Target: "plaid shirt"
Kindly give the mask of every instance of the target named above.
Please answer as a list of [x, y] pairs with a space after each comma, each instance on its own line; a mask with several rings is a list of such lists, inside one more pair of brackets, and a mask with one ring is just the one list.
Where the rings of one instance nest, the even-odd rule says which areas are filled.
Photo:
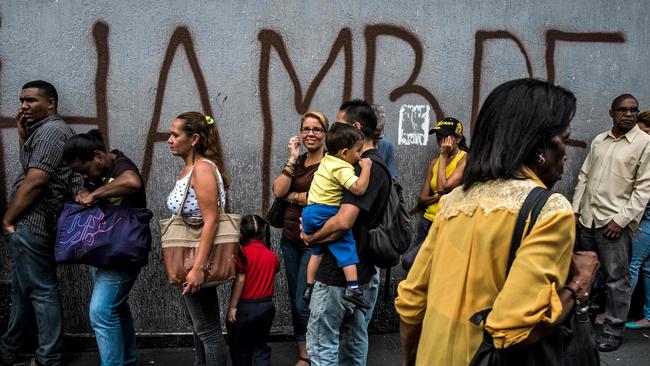
[[29, 127], [27, 131], [28, 137], [20, 151], [20, 161], [22, 170], [13, 186], [11, 195], [12, 199], [25, 178], [28, 169], [33, 168], [42, 170], [49, 174], [50, 178], [39, 197], [32, 203], [23, 216], [19, 218], [17, 224], [27, 226], [33, 233], [48, 239], [53, 239], [56, 229], [56, 221], [64, 202], [72, 200], [82, 186], [82, 177], [72, 172], [68, 165], [63, 160], [63, 148], [67, 139], [75, 134], [72, 130], [59, 115], [52, 115]]

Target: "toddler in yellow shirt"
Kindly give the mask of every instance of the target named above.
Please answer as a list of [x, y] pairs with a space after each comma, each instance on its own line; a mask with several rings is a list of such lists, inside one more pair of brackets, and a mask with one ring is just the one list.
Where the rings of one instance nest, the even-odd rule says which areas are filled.
[[[308, 195], [308, 205], [302, 210], [302, 221], [303, 229], [306, 234], [312, 234], [322, 227], [328, 219], [332, 217], [338, 212], [344, 192], [347, 190], [358, 196], [364, 195], [368, 186], [372, 162], [369, 158], [361, 158], [364, 137], [360, 130], [350, 125], [342, 123], [337, 123], [327, 131], [326, 144], [328, 152], [322, 159], [312, 181]], [[326, 246], [336, 259], [338, 266], [342, 268], [347, 282], [347, 288], [342, 298], [362, 309], [369, 309], [370, 306], [363, 296], [363, 292], [359, 288], [356, 265], [359, 261], [356, 249], [356, 244], [351, 230], [347, 230], [342, 237], [325, 245], [314, 245], [309, 248], [311, 254], [307, 270], [307, 285], [303, 298], [309, 303], [316, 275]], [[361, 169], [359, 177], [355, 175], [353, 164], [359, 162]]]

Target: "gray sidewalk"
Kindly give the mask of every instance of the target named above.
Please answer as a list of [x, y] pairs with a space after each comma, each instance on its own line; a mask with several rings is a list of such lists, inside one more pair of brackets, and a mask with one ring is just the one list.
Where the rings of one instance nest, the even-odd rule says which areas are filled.
[[[626, 331], [624, 344], [616, 351], [608, 353], [601, 353], [601, 364], [608, 366], [645, 366], [650, 365], [650, 330]], [[378, 334], [370, 336], [368, 366], [380, 365], [399, 365], [401, 360], [401, 353], [399, 335], [395, 333], [389, 334]], [[194, 351], [190, 348], [170, 348], [168, 349], [143, 349], [138, 351], [140, 359], [138, 365], [165, 366], [179, 366], [192, 365]], [[271, 344], [273, 349], [272, 358], [272, 366], [293, 366], [297, 358], [294, 344], [290, 342], [276, 342]], [[65, 365], [70, 366], [87, 366], [98, 365], [98, 354], [94, 352], [82, 352], [78, 353], [67, 354]]]
[[[401, 358], [401, 354], [399, 338], [399, 334], [393, 333], [391, 334], [384, 334], [370, 335], [369, 342], [369, 352], [368, 365], [399, 365]], [[192, 365], [193, 359], [193, 350], [190, 348], [172, 348], [168, 349], [145, 349], [139, 350], [139, 359], [138, 366], [188, 366]], [[297, 354], [294, 342], [274, 342], [270, 344], [272, 348], [272, 365], [277, 366], [293, 366], [297, 360]], [[66, 355], [64, 366], [86, 366], [99, 365], [99, 361], [97, 352], [81, 352]], [[228, 365], [232, 365], [229, 360]]]

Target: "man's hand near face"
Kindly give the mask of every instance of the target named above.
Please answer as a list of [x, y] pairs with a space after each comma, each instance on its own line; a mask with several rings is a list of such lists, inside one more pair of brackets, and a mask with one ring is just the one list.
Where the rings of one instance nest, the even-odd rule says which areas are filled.
[[26, 125], [22, 110], [19, 107], [18, 109], [15, 117], [18, 131], [19, 141], [20, 146], [21, 146], [25, 143], [27, 135]]

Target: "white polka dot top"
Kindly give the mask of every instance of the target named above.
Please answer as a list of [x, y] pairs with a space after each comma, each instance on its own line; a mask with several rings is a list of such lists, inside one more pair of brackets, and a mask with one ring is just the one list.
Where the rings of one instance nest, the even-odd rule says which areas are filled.
[[[175, 187], [168, 196], [167, 201], [167, 206], [173, 217], [177, 214], [187, 185], [189, 182], [190, 174], [189, 172], [186, 176], [176, 181]], [[187, 197], [183, 209], [183, 216], [190, 218], [194, 218], [198, 219], [202, 218], [198, 202], [194, 188], [190, 186]], [[214, 166], [219, 186], [219, 200], [220, 205], [225, 206], [226, 196], [222, 177], [217, 167], [212, 161], [206, 159], [202, 159]]]

